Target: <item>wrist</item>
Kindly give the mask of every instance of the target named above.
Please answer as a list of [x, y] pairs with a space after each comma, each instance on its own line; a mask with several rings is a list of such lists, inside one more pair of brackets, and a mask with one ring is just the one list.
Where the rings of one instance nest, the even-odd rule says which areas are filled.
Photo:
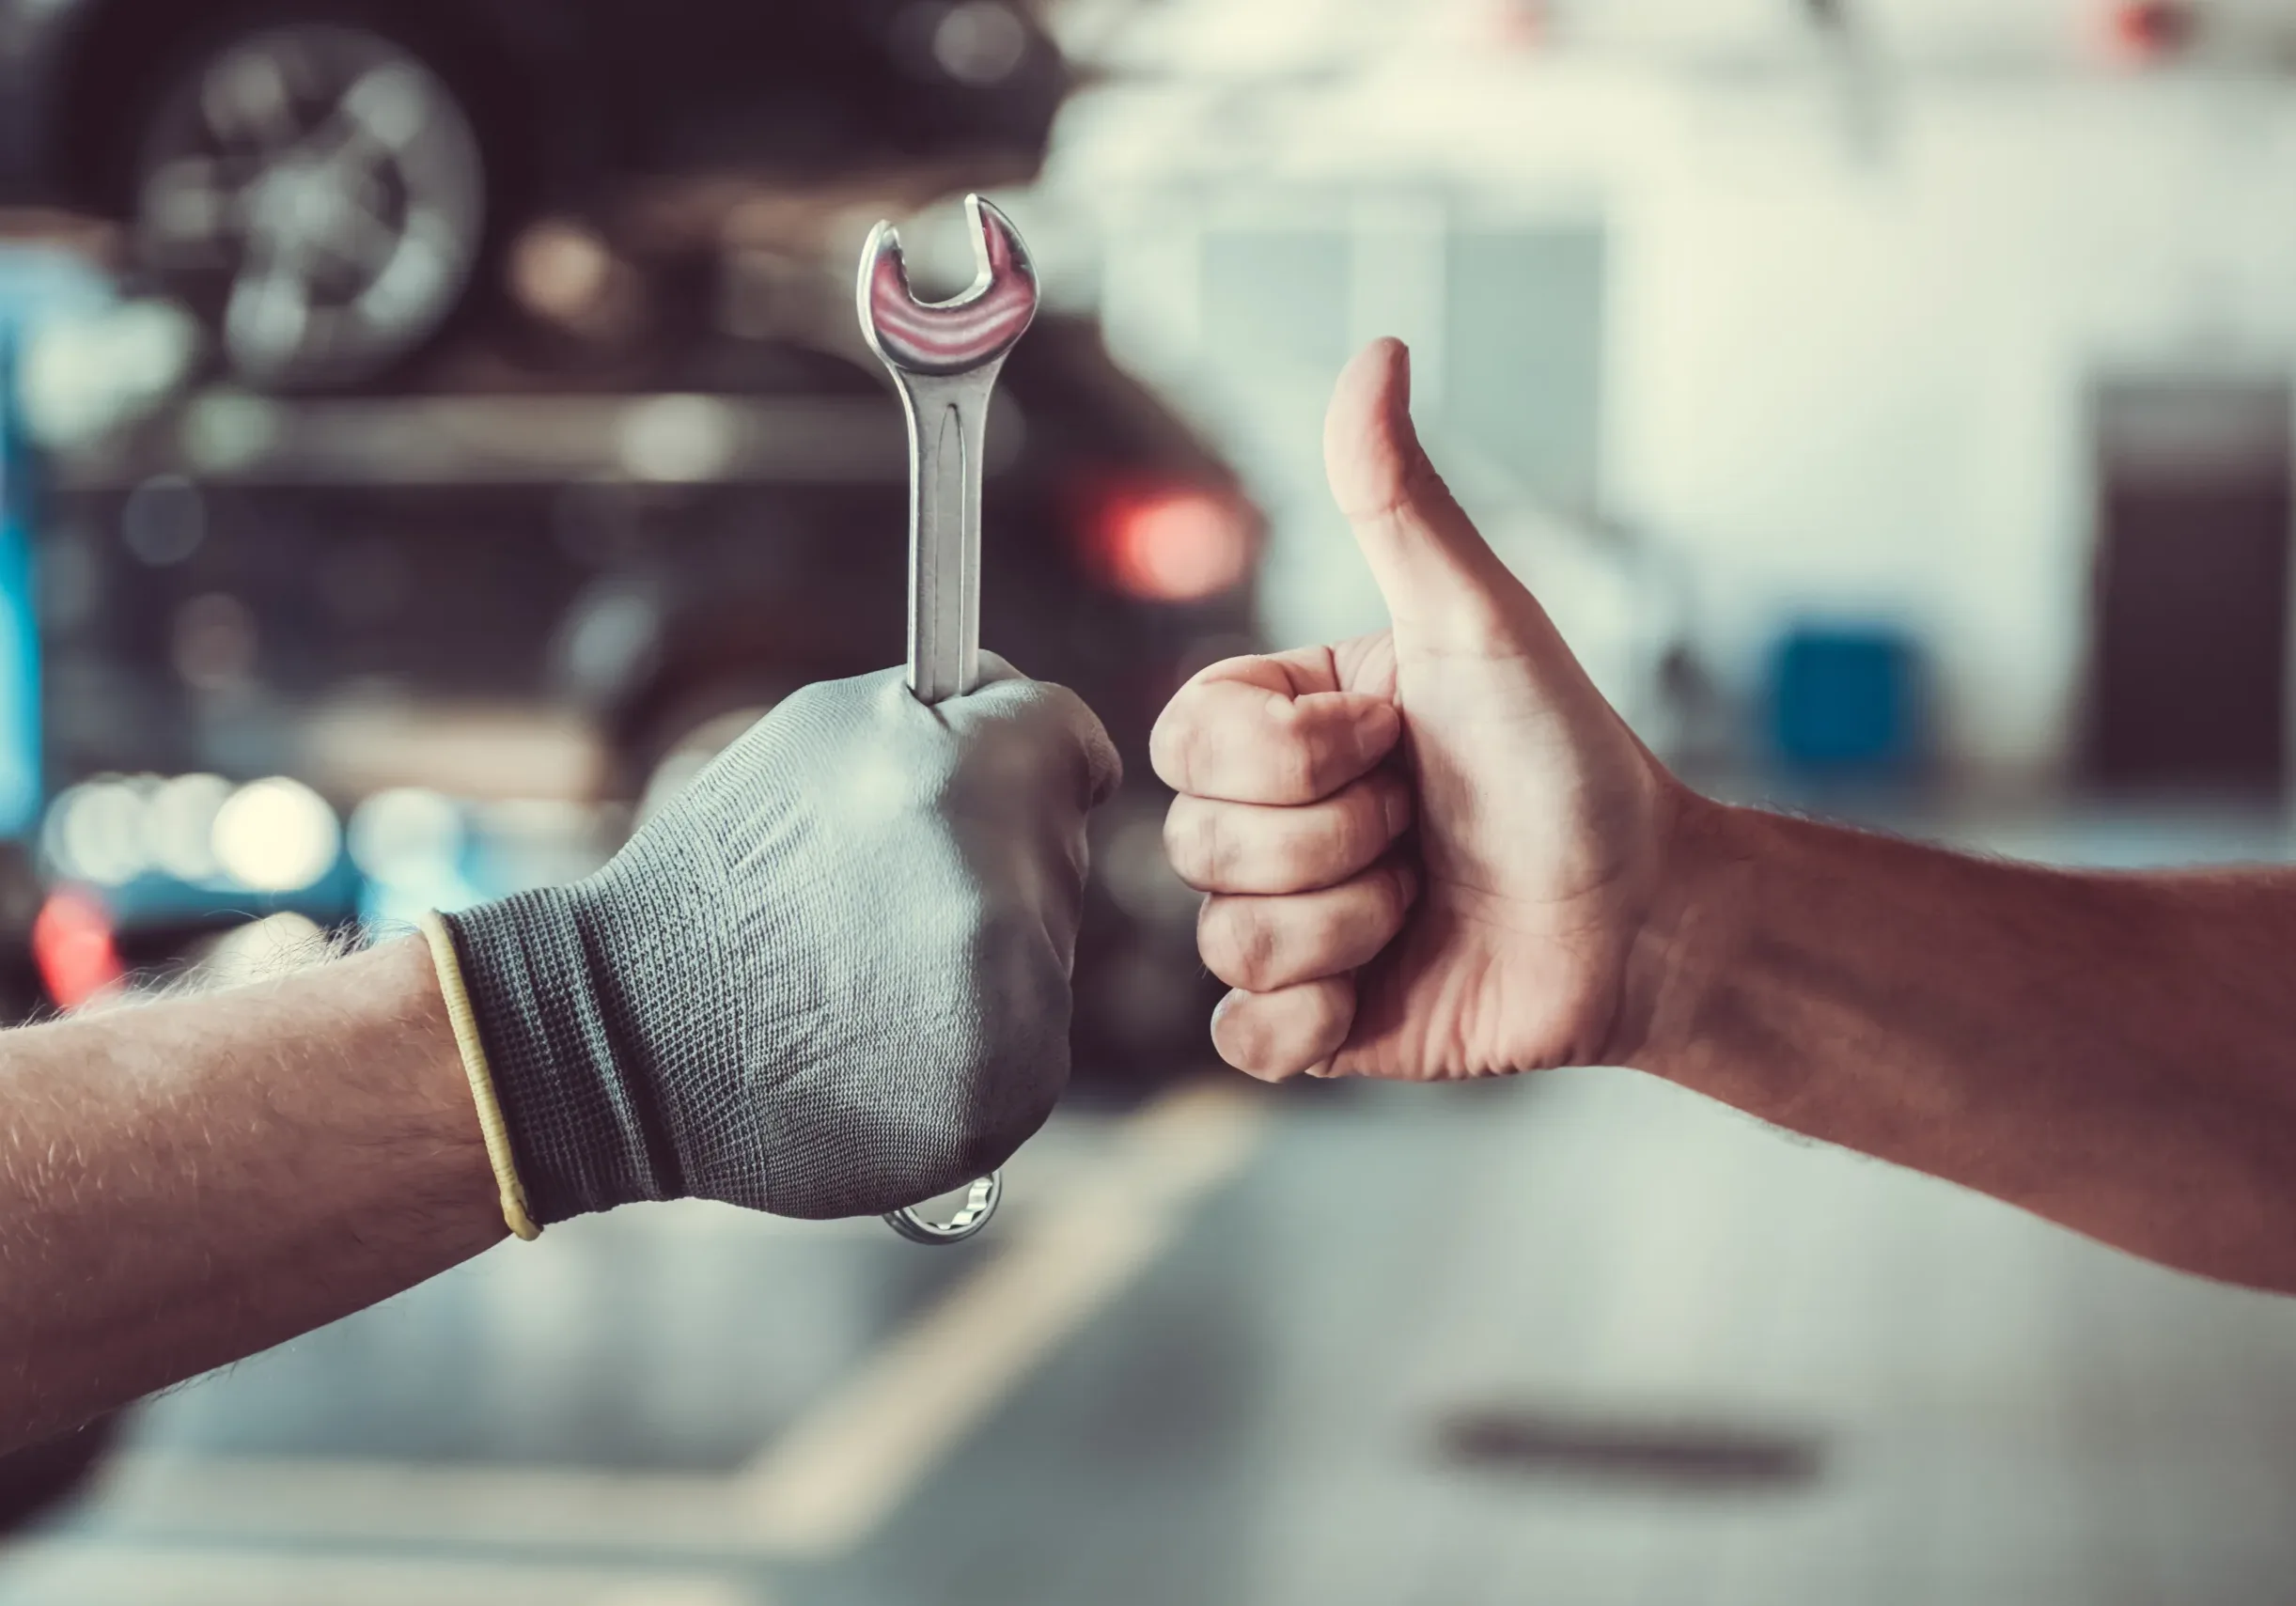
[[[198, 999], [151, 1006], [181, 1012], [195, 1062], [199, 1052], [198, 1015], [228, 1018], [230, 1041], [263, 1041], [270, 1050], [239, 1069], [259, 1100], [264, 1129], [293, 1135], [262, 1165], [250, 1162], [226, 1192], [244, 1199], [250, 1191], [276, 1186], [311, 1225], [340, 1224], [354, 1255], [400, 1263], [439, 1255], [434, 1271], [477, 1252], [502, 1237], [503, 1220], [493, 1205], [489, 1160], [476, 1121], [455, 1037], [424, 943], [398, 939], [209, 1001]], [[200, 1094], [204, 1100], [238, 1096], [216, 1086]]]
[[1603, 1062], [1671, 1078], [1698, 1040], [1716, 981], [1726, 971], [1726, 957], [1741, 942], [1741, 928], [1755, 897], [1751, 883], [1759, 853], [1758, 813], [1716, 802], [1678, 784], [1663, 817], [1654, 891], [1644, 918], [1629, 942], [1622, 969], [1619, 1002]]
[[386, 941], [311, 974], [329, 982], [356, 982], [362, 996], [374, 1001], [375, 1020], [386, 1023], [404, 1048], [410, 1075], [394, 1095], [408, 1122], [432, 1136], [455, 1171], [470, 1175], [485, 1168], [481, 1133], [467, 1117], [469, 1101], [463, 1066], [447, 1007], [425, 943], [418, 938]]

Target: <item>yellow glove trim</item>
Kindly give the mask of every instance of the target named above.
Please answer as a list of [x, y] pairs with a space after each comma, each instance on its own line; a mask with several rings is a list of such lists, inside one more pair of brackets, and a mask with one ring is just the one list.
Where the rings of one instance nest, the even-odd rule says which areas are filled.
[[451, 933], [442, 915], [430, 911], [416, 922], [428, 941], [443, 997], [471, 1088], [486, 1149], [497, 1183], [502, 1213], [509, 1231], [521, 1240], [532, 1240], [542, 1231], [529, 1214], [523, 1187], [518, 1176], [502, 1108], [494, 1087]]

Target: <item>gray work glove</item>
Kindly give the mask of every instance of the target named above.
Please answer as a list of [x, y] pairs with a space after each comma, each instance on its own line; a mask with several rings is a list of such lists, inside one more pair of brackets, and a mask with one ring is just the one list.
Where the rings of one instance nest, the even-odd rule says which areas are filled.
[[763, 718], [648, 822], [603, 870], [573, 885], [523, 894], [448, 918], [532, 1216], [541, 1224], [638, 1200], [698, 1196], [807, 1219], [881, 1212], [919, 1202], [992, 1170], [1041, 1126], [1064, 1087], [1069, 1068], [1070, 975], [1086, 868], [1085, 816], [1117, 787], [1120, 765], [1103, 728], [1079, 698], [983, 655], [989, 685], [932, 708], [916, 701], [898, 670], [805, 687]]

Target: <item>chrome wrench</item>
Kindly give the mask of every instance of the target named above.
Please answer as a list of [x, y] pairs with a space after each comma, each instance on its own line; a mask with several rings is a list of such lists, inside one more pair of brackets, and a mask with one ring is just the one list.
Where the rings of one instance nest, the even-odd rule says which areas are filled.
[[[1039, 300], [1037, 279], [1019, 234], [1000, 210], [976, 195], [964, 201], [977, 264], [975, 280], [965, 291], [941, 304], [920, 304], [911, 289], [898, 233], [888, 222], [878, 223], [862, 250], [856, 295], [858, 317], [867, 343], [893, 376], [906, 416], [911, 454], [908, 685], [928, 705], [968, 694], [979, 683], [979, 588], [982, 463], [989, 402], [1005, 358], [1033, 320]], [[959, 1242], [985, 1227], [1001, 1196], [1001, 1172], [973, 1182], [962, 1208], [947, 1222], [932, 1222], [913, 1208], [888, 1213], [884, 1220], [900, 1235], [928, 1245]]]

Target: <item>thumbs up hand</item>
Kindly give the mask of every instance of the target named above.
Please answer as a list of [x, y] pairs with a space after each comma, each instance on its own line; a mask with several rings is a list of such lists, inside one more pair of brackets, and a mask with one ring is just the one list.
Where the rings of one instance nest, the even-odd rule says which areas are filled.
[[1385, 599], [1392, 628], [1353, 641], [1216, 663], [1180, 689], [1159, 720], [1150, 748], [1157, 772], [1177, 792], [1165, 835], [1176, 870], [1205, 894], [1198, 942], [1206, 965], [1233, 990], [1213, 1015], [1213, 1041], [1228, 1063], [1263, 1079], [1339, 1074], [1434, 1081], [1629, 1058], [1653, 1001], [1662, 900], [1670, 846], [1696, 802], [1641, 744], [1591, 683], [1533, 596], [1486, 545], [1420, 448], [1410, 416], [1408, 351], [1386, 339], [1362, 351], [1340, 377], [1326, 423], [1329, 483]]

